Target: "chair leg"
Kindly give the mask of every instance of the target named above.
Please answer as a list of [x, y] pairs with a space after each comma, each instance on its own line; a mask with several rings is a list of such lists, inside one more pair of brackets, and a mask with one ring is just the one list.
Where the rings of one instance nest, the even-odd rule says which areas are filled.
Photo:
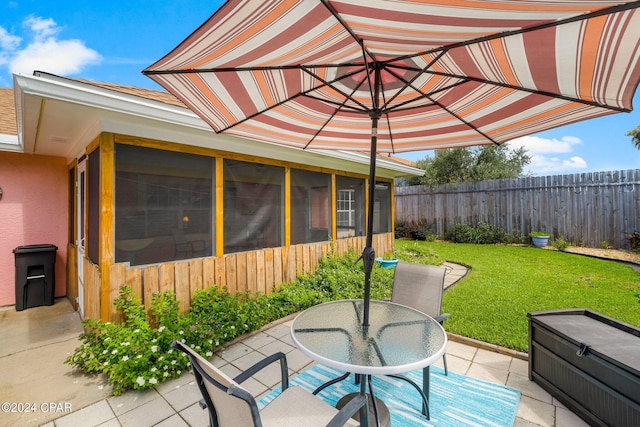
[[448, 371], [446, 355], [447, 354], [443, 355], [443, 362], [444, 366], [445, 376], [448, 376]]

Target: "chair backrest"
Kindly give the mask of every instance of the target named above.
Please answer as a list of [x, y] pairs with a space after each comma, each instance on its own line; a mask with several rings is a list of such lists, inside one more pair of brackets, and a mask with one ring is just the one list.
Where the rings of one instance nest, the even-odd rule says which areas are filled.
[[220, 370], [213, 365], [184, 343], [177, 341], [172, 346], [184, 352], [189, 356], [199, 388], [209, 411], [211, 427], [235, 427], [242, 426], [253, 427], [261, 425], [257, 405], [252, 395]]
[[408, 306], [418, 310], [432, 317], [439, 316], [441, 313], [445, 274], [446, 270], [445, 267], [402, 262], [398, 262], [395, 268], [391, 301], [400, 304]]

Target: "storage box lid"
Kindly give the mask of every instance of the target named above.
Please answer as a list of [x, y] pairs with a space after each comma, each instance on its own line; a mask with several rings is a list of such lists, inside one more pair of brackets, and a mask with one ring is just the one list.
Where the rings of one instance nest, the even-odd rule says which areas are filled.
[[574, 310], [559, 310], [531, 313], [527, 314], [531, 320], [545, 326], [579, 347], [582, 343], [588, 346], [587, 352], [595, 352], [618, 366], [623, 366], [640, 373], [640, 329], [592, 311], [583, 309]]

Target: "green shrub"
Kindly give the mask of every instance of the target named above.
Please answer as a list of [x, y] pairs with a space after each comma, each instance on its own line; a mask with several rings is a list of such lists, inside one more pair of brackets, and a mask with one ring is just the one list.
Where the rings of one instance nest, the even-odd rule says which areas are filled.
[[505, 243], [508, 239], [508, 235], [505, 230], [485, 222], [480, 222], [475, 226], [471, 226], [467, 224], [461, 223], [454, 224], [445, 234], [445, 240], [457, 243], [492, 244], [499, 243]]
[[[420, 221], [408, 223], [402, 223], [403, 237], [410, 238], [414, 240], [427, 241], [433, 241], [437, 239], [437, 235], [433, 232], [432, 227], [428, 224], [426, 220], [420, 220]], [[398, 238], [398, 233], [396, 233], [396, 237]]]
[[633, 232], [626, 232], [627, 235], [629, 239], [631, 249], [636, 250], [636, 249], [640, 249], [640, 231], [635, 231]]
[[152, 309], [159, 328], [152, 328], [148, 322], [146, 314], [139, 298], [134, 295], [129, 287], [123, 286], [114, 304], [124, 314], [124, 323], [116, 324], [90, 319], [83, 321], [85, 332], [80, 338], [82, 345], [64, 362], [82, 370], [87, 373], [101, 373], [106, 375], [113, 388], [113, 394], [117, 395], [129, 389], [142, 389], [152, 387], [166, 379], [179, 376], [188, 366], [188, 359], [183, 353], [173, 350], [170, 345], [174, 338], [180, 334], [184, 334], [180, 323], [175, 321], [179, 316], [176, 305], [169, 302], [174, 296], [168, 293], [155, 295], [152, 302]]
[[565, 251], [570, 245], [571, 244], [562, 237], [564, 236], [558, 236], [560, 237], [554, 239], [550, 244], [551, 246], [560, 251]]
[[404, 222], [399, 221], [395, 223], [394, 228], [394, 235], [396, 239], [400, 239], [410, 237], [409, 232], [409, 228], [408, 224]]

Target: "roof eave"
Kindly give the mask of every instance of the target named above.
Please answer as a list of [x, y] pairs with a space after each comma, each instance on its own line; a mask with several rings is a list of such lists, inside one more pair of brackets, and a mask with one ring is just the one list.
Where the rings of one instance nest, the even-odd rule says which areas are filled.
[[[25, 96], [34, 96], [74, 104], [112, 113], [111, 116], [101, 119], [98, 130], [120, 133], [126, 133], [119, 129], [118, 121], [122, 120], [128, 132], [136, 132], [136, 136], [158, 137], [154, 123], [162, 127], [171, 127], [175, 132], [173, 142], [185, 144], [186, 139], [177, 136], [181, 133], [189, 133], [189, 145], [195, 143], [201, 146], [240, 152], [253, 154], [264, 157], [315, 165], [328, 168], [333, 166], [337, 169], [345, 166], [345, 162], [355, 166], [354, 172], [367, 173], [368, 155], [350, 152], [326, 150], [301, 150], [215, 133], [208, 124], [190, 110], [158, 101], [112, 90], [71, 79], [48, 74], [32, 75], [15, 74], [14, 79], [14, 91], [16, 91], [16, 109], [18, 128], [18, 139], [23, 147], [24, 123], [25, 112], [23, 106]], [[378, 176], [389, 178], [424, 174], [423, 170], [388, 160], [378, 159]], [[133, 125], [127, 118], [135, 118]]]

